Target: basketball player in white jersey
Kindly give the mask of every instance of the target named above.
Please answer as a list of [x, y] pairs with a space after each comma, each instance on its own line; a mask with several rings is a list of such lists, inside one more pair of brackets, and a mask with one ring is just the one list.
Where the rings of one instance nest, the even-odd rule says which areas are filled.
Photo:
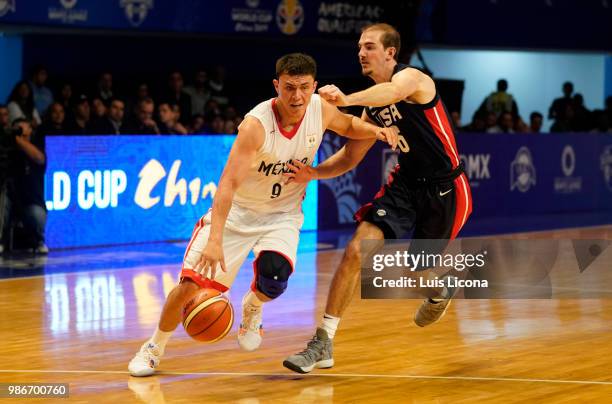
[[265, 302], [275, 299], [284, 292], [295, 265], [300, 230], [303, 220], [301, 205], [307, 185], [302, 183], [284, 183], [282, 174], [288, 171], [287, 162], [298, 161], [310, 165], [313, 161], [326, 128], [353, 139], [379, 139], [387, 141], [394, 148], [397, 144], [397, 133], [394, 129], [377, 127], [353, 116], [341, 113], [337, 108], [313, 93], [316, 88], [316, 63], [311, 57], [303, 54], [290, 54], [280, 58], [275, 65], [277, 78], [273, 81], [278, 97], [261, 103], [248, 113], [240, 127], [219, 183], [211, 210], [198, 221], [185, 254], [180, 282], [168, 295], [157, 329], [127, 366], [132, 376], [148, 376], [154, 373], [171, 335], [181, 320], [182, 307], [195, 291], [202, 287], [214, 288], [223, 292], [230, 288], [241, 265], [251, 250], [255, 253], [254, 277], [251, 287], [242, 300], [242, 320], [238, 336], [239, 345], [246, 351], [256, 350], [262, 342], [262, 307]]

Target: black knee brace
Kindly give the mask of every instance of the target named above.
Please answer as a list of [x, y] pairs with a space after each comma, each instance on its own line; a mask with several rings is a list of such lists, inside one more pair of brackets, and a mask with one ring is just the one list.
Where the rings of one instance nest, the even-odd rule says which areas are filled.
[[273, 251], [263, 251], [258, 256], [256, 260], [255, 267], [256, 271], [255, 282], [256, 289], [268, 297], [273, 299], [279, 297], [285, 290], [287, 286], [289, 277], [292, 272], [292, 265], [285, 257], [278, 253]]

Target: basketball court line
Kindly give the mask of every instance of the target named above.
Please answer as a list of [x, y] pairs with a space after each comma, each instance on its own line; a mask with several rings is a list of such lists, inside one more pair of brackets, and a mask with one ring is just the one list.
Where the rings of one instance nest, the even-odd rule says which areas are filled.
[[[513, 382], [536, 383], [567, 384], [594, 385], [603, 385], [612, 386], [612, 381], [569, 380], [555, 379], [539, 379], [495, 377], [459, 376], [410, 375], [395, 375], [373, 374], [349, 373], [312, 373], [308, 374], [286, 373], [242, 372], [180, 372], [165, 371], [155, 374], [159, 376], [171, 375], [180, 376], [214, 376], [251, 377], [255, 376], [266, 377], [281, 377], [292, 379], [298, 377], [321, 378], [339, 378], [406, 379], [472, 381]], [[128, 371], [79, 370], [18, 370], [0, 369], [0, 374], [19, 373], [68, 374], [106, 374], [129, 375]]]

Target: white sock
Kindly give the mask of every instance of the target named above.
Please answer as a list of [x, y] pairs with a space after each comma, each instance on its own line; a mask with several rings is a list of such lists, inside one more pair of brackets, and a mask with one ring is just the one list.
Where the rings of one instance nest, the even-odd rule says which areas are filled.
[[257, 296], [252, 290], [249, 290], [245, 295], [243, 298], [243, 305], [247, 305], [254, 306], [257, 308], [261, 308], [264, 303]]
[[165, 348], [166, 345], [174, 331], [166, 332], [162, 331], [158, 327], [149, 341], [154, 343], [158, 345], [160, 349], [160, 354], [163, 355]]
[[321, 326], [327, 333], [330, 339], [333, 339], [337, 330], [340, 319], [339, 317], [335, 317], [325, 313], [323, 317], [323, 320]]

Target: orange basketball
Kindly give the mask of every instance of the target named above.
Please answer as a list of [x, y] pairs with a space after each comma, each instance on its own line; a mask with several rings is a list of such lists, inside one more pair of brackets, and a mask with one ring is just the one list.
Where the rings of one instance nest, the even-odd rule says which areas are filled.
[[222, 339], [230, 330], [233, 324], [234, 317], [233, 308], [227, 297], [217, 290], [213, 289], [199, 289], [185, 305], [183, 309], [183, 326], [187, 333], [194, 339], [199, 341], [212, 343]]

